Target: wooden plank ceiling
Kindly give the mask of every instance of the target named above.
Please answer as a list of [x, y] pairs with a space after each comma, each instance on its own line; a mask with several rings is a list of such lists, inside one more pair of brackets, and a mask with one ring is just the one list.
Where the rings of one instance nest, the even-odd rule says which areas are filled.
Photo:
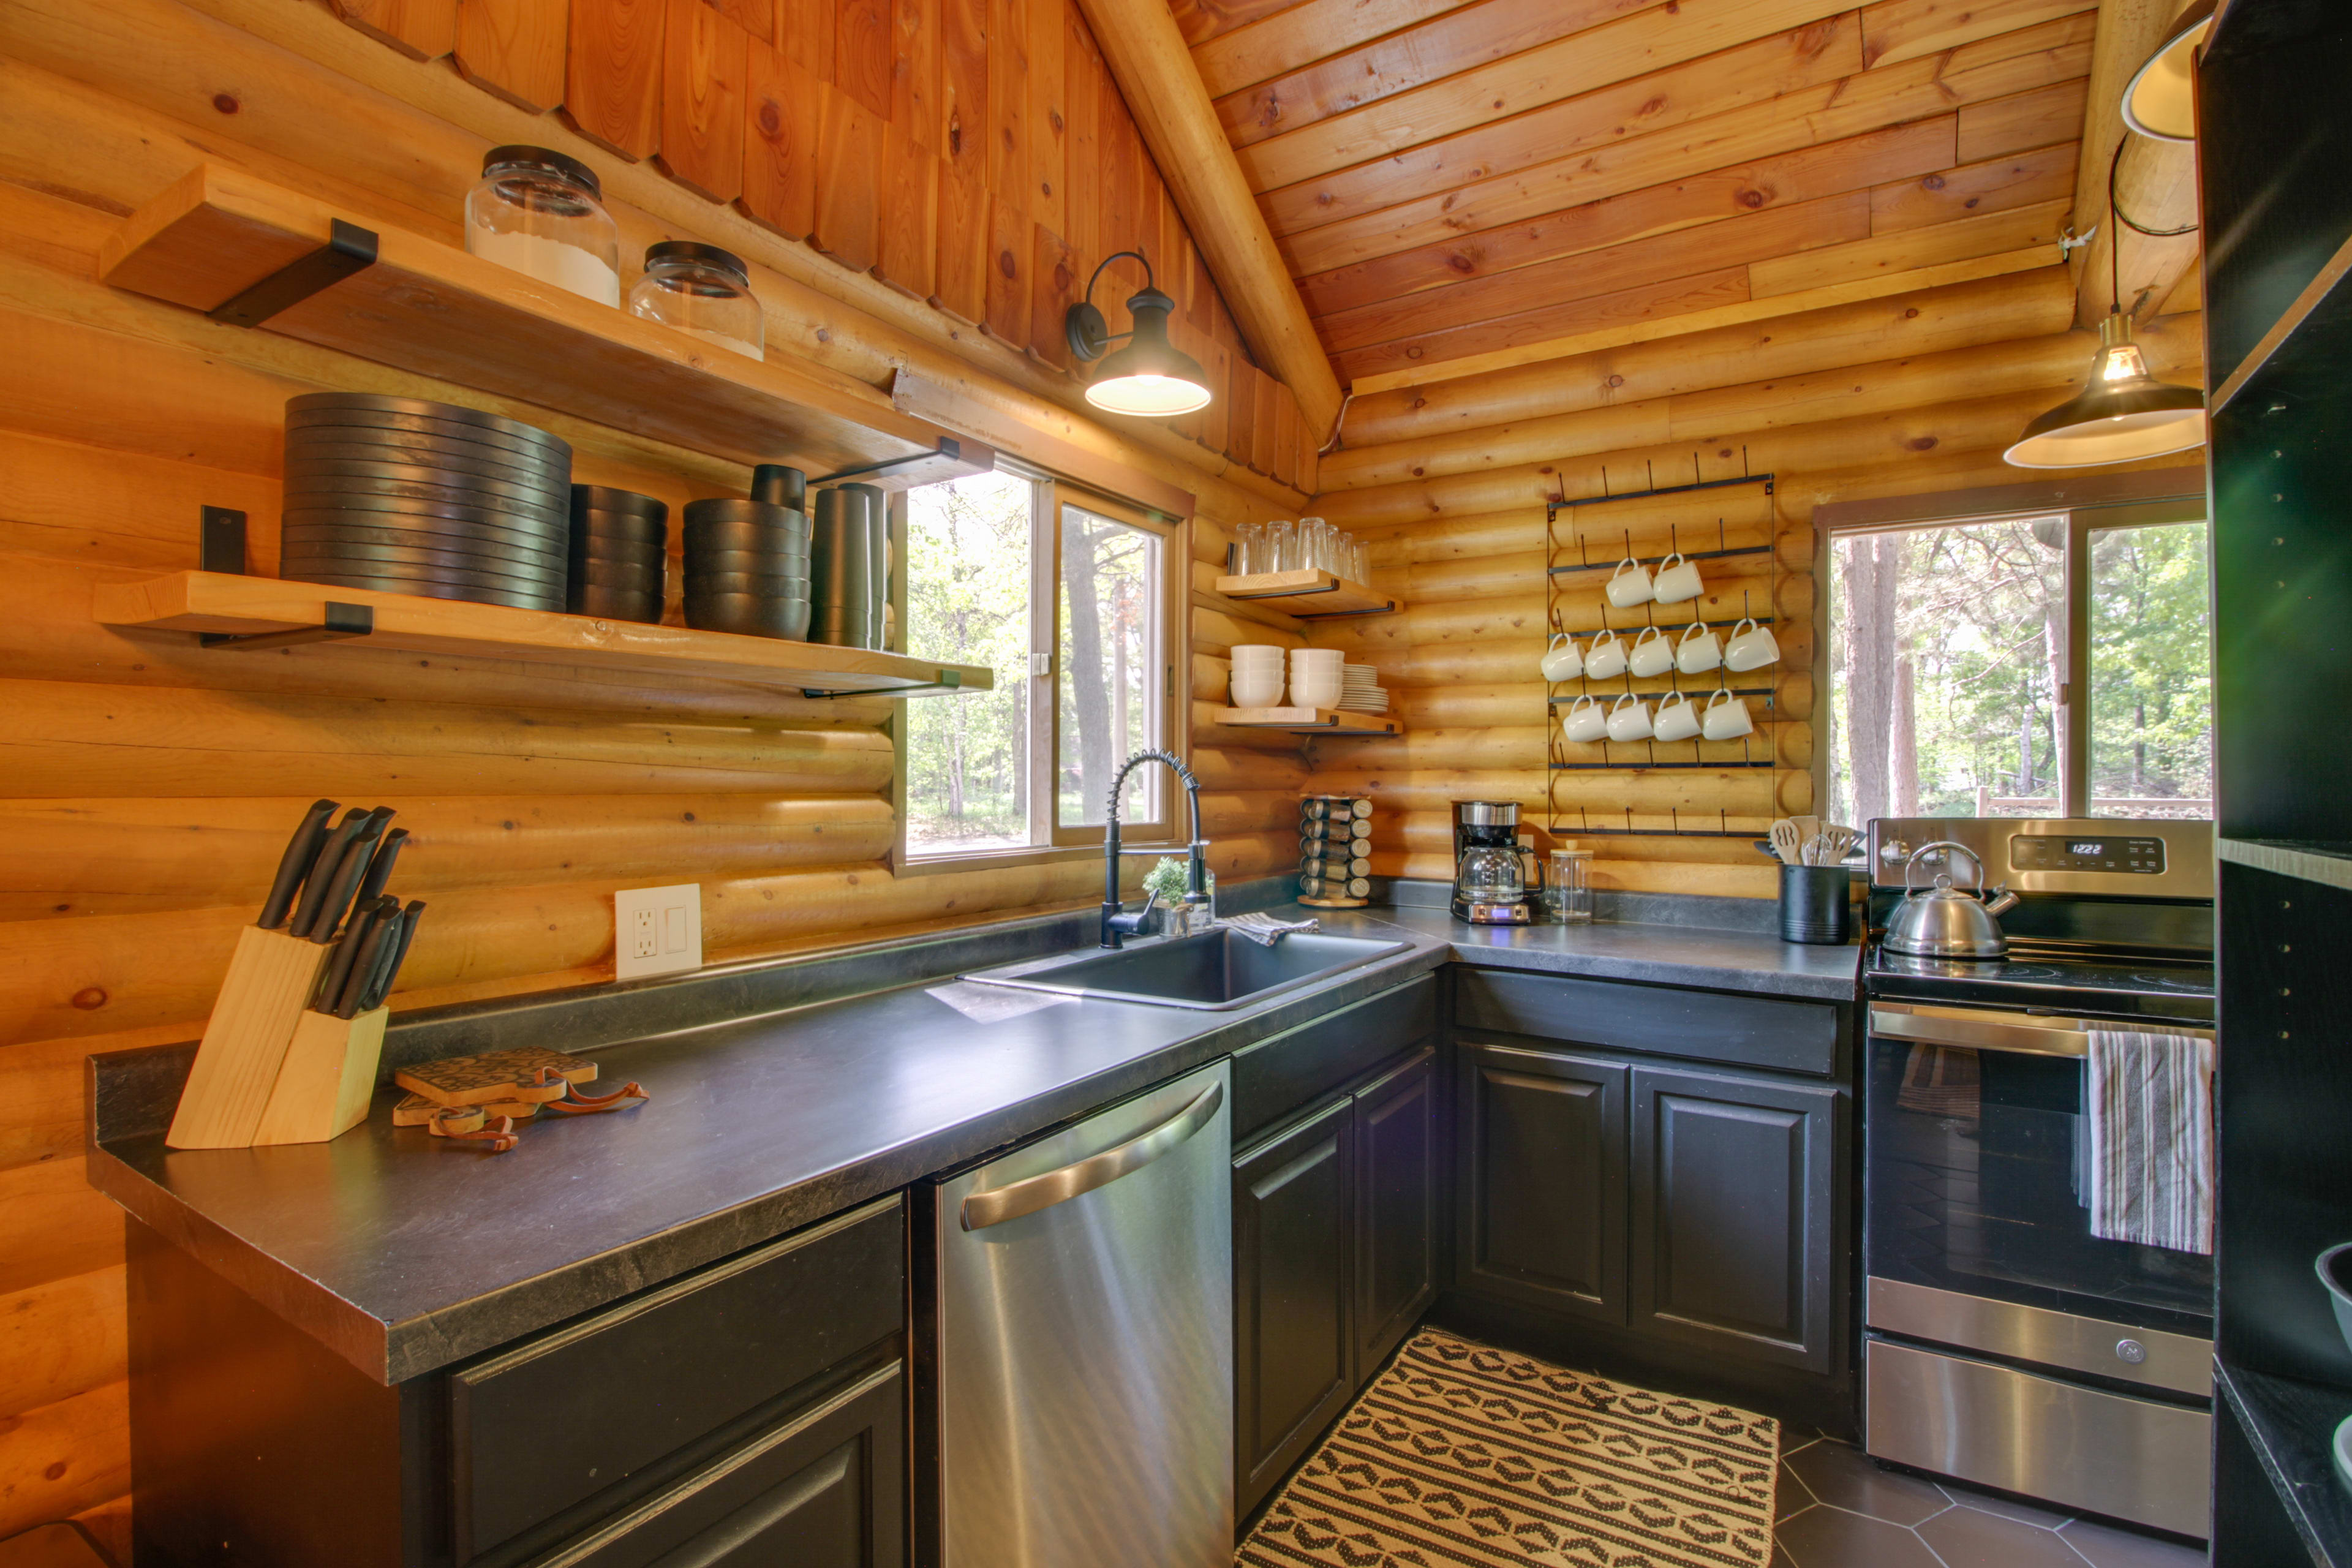
[[1367, 390], [1570, 352], [1610, 337], [1652, 336], [1885, 288], [2049, 264], [2069, 216], [2096, 13], [2095, 0], [1880, 0], [1859, 7], [1830, 0], [1171, 0], [1197, 66], [1342, 381]]

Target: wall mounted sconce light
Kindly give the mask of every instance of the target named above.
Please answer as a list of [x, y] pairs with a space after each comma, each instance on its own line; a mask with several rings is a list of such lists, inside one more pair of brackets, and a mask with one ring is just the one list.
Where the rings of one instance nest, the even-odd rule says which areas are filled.
[[[1128, 250], [1106, 258], [1089, 279], [1086, 299], [1066, 311], [1066, 337], [1074, 354], [1083, 363], [1103, 362], [1095, 378], [1085, 388], [1088, 403], [1108, 412], [1147, 417], [1169, 417], [1202, 408], [1212, 401], [1207, 375], [1199, 363], [1174, 347], [1168, 337], [1168, 320], [1176, 301], [1156, 289], [1150, 262], [1140, 251]], [[1125, 256], [1143, 263], [1147, 277], [1145, 288], [1129, 299], [1133, 329], [1125, 336], [1125, 346], [1112, 352], [1114, 338], [1101, 311], [1090, 302], [1093, 290], [1105, 268]]]

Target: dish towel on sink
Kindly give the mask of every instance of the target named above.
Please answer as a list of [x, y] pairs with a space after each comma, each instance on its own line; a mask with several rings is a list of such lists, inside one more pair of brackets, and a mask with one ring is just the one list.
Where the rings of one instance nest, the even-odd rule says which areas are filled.
[[1265, 912], [1250, 912], [1230, 918], [1225, 923], [1238, 933], [1262, 945], [1272, 947], [1281, 936], [1294, 932], [1319, 932], [1319, 920], [1312, 917], [1295, 921], [1282, 921]]
[[2213, 1041], [2189, 1035], [2095, 1029], [2089, 1031], [2085, 1087], [2091, 1159], [2090, 1225], [2095, 1237], [2210, 1256], [2214, 1246]]

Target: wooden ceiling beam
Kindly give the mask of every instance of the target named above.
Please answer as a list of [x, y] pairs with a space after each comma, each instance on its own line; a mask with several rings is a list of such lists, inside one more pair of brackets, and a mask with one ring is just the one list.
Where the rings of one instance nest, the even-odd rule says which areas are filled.
[[2201, 252], [2202, 234], [2161, 239], [2126, 231], [2119, 258], [2112, 252], [2119, 225], [2109, 221], [2107, 180], [2119, 144], [2125, 147], [2116, 173], [2116, 194], [2124, 211], [2146, 228], [2171, 229], [2198, 221], [2193, 145], [2153, 141], [2129, 133], [2121, 120], [2122, 90], [2158, 42], [2187, 0], [2103, 0], [2099, 12], [2087, 101], [2084, 106], [2073, 223], [2076, 235], [2096, 228], [2093, 242], [2069, 258], [2078, 289], [2077, 322], [2091, 326], [2107, 313], [2114, 297], [2109, 281], [2111, 258], [2121, 274], [2123, 303], [2143, 321], [2159, 310]]
[[1288, 386], [1306, 416], [1313, 446], [1322, 447], [1335, 425], [1341, 398], [1339, 382], [1266, 223], [1238, 166], [1166, 0], [1080, 0], [1082, 8], [1151, 154], [1242, 330], [1265, 367]]

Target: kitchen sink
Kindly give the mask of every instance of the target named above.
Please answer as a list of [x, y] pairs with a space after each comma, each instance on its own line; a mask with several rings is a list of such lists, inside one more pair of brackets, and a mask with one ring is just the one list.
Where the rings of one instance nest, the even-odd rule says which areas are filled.
[[1269, 948], [1222, 927], [1182, 938], [1141, 940], [1118, 952], [1095, 948], [964, 974], [965, 981], [1070, 995], [1204, 1010], [1235, 1009], [1408, 950], [1410, 943], [1315, 933], [1286, 933]]

